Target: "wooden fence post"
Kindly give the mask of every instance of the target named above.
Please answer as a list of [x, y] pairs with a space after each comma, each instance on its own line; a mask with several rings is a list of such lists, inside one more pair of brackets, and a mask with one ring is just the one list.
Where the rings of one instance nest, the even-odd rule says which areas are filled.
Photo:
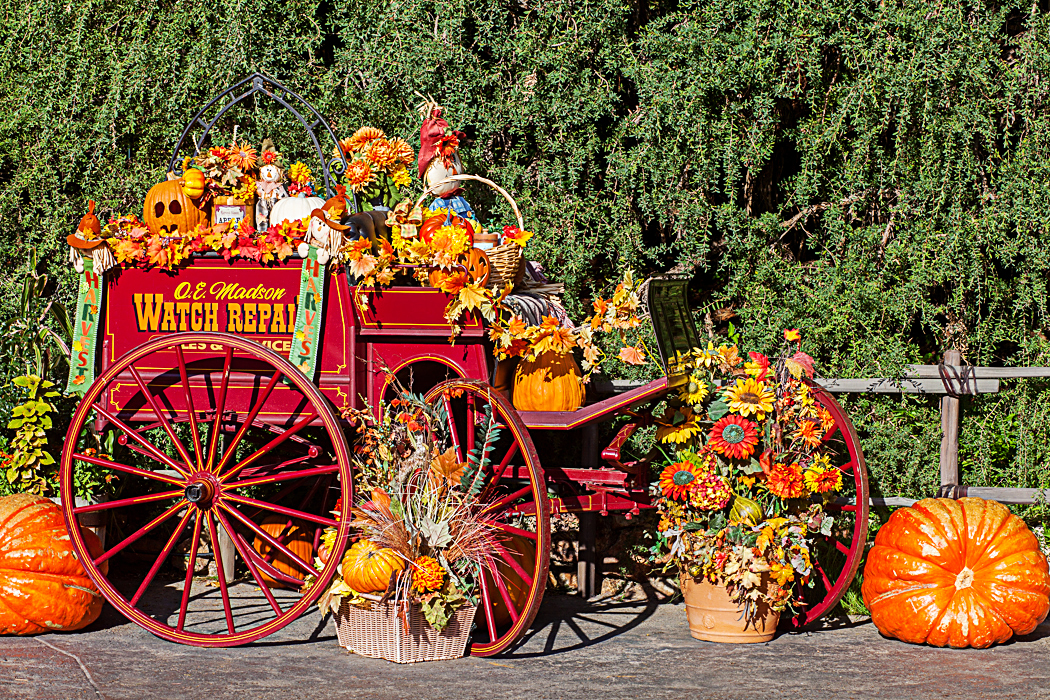
[[[958, 485], [960, 481], [958, 454], [958, 444], [960, 403], [959, 399], [946, 394], [941, 400], [941, 418], [942, 438], [940, 454], [940, 479], [942, 490], [947, 486]], [[959, 366], [962, 362], [962, 357], [959, 351], [953, 349], [945, 352], [943, 363], [950, 366]]]

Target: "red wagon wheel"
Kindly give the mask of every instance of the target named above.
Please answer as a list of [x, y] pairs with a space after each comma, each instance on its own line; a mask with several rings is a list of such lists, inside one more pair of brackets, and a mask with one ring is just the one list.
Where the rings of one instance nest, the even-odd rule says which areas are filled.
[[542, 470], [530, 435], [509, 401], [489, 385], [478, 381], [454, 379], [438, 385], [427, 393], [426, 401], [445, 413], [452, 443], [461, 462], [471, 453], [480, 454], [491, 428], [498, 430], [485, 467], [487, 477], [479, 495], [480, 508], [487, 513], [502, 536], [502, 542], [490, 555], [489, 568], [495, 574], [481, 577], [481, 603], [472, 640], [472, 655], [490, 656], [504, 651], [524, 634], [538, 612], [547, 581], [550, 557], [550, 506]]
[[790, 626], [801, 627], [813, 622], [832, 610], [845, 594], [853, 580], [863, 558], [868, 526], [868, 487], [866, 466], [857, 435], [851, 422], [841, 407], [828, 391], [811, 382], [813, 398], [830, 414], [833, 423], [824, 434], [825, 449], [831, 458], [831, 464], [843, 473], [843, 485], [838, 502], [825, 505], [825, 511], [835, 519], [829, 535], [816, 534], [811, 551], [813, 570], [811, 575], [812, 587], [799, 587], [795, 595], [800, 604], [798, 613], [790, 618]]
[[[316, 550], [324, 526], [337, 526], [339, 541], [345, 543], [349, 528], [348, 508], [338, 520], [331, 515], [338, 497], [346, 504], [353, 502], [349, 452], [337, 417], [316, 387], [289, 361], [251, 341], [222, 333], [183, 333], [160, 337], [124, 355], [91, 385], [73, 415], [62, 455], [60, 481], [65, 520], [78, 558], [108, 601], [125, 616], [163, 639], [198, 646], [232, 646], [257, 640], [295, 620], [320, 594], [340, 564], [333, 556], [319, 574], [313, 569], [309, 546]], [[99, 511], [108, 517], [108, 534], [117, 533], [104, 553], [95, 558], [87, 551], [76, 515]], [[113, 501], [83, 506], [74, 504], [75, 484], [88, 479], [118, 480], [119, 492]], [[86, 448], [93, 424], [117, 431], [120, 454], [102, 455]], [[233, 542], [240, 580], [229, 586], [219, 543], [225, 538]], [[313, 534], [313, 543], [289, 542], [275, 516]], [[209, 555], [216, 563], [217, 581], [207, 581], [196, 575], [198, 561]], [[186, 550], [185, 573], [172, 573], [173, 551]], [[316, 575], [317, 583], [301, 596], [297, 590], [308, 575]], [[271, 589], [266, 580], [292, 586], [291, 590]], [[210, 541], [210, 553], [203, 553], [202, 543]]]

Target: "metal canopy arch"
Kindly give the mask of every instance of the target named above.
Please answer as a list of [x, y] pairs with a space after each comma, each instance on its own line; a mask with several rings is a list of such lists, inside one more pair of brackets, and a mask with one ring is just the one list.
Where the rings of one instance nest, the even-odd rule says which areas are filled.
[[[315, 148], [322, 167], [326, 196], [331, 197], [335, 194], [331, 179], [333, 174], [337, 177], [345, 172], [348, 164], [345, 155], [338, 146], [339, 140], [330, 125], [318, 111], [303, 98], [263, 73], [257, 71], [222, 91], [197, 112], [184, 129], [173, 150], [168, 169], [178, 175], [182, 175], [180, 152], [188, 138], [193, 144], [195, 153], [199, 153], [210, 131], [221, 117], [232, 108], [256, 93], [261, 93], [273, 99], [295, 116], [309, 135]], [[336, 146], [340, 157], [329, 160], [324, 154], [317, 133], [319, 126], [323, 128]], [[210, 121], [204, 117], [205, 113], [226, 97], [231, 98]], [[196, 142], [190, 137], [190, 132], [199, 125], [205, 129]], [[357, 211], [356, 197], [350, 205]], [[303, 113], [314, 119], [309, 123]], [[293, 106], [293, 101], [300, 107]]]

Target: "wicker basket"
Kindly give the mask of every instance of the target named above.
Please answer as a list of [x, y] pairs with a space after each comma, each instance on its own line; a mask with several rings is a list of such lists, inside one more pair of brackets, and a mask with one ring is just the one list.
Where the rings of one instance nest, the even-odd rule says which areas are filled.
[[392, 601], [378, 602], [378, 596], [364, 596], [373, 600], [370, 610], [351, 605], [344, 600], [336, 616], [338, 641], [341, 646], [354, 653], [364, 656], [384, 659], [398, 663], [411, 663], [459, 658], [464, 655], [476, 608], [468, 605], [457, 610], [447, 627], [439, 633], [426, 622], [419, 603], [410, 603], [407, 632], [397, 612], [397, 604]]
[[[509, 283], [516, 285], [522, 281], [525, 272], [523, 247], [511, 243], [507, 243], [485, 251], [490, 262], [490, 272], [487, 287], [501, 289]], [[489, 185], [504, 197], [510, 205], [516, 217], [518, 228], [524, 230], [524, 222], [518, 205], [507, 191], [492, 181], [478, 176], [462, 174], [450, 176], [425, 190], [416, 202], [416, 206], [421, 206], [424, 200], [436, 189], [449, 182], [474, 180]]]

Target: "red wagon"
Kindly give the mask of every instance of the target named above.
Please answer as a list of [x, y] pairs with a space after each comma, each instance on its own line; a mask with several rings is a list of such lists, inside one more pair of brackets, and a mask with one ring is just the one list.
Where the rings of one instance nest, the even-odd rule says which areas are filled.
[[[354, 502], [350, 452], [340, 409], [380, 404], [394, 376], [407, 380], [431, 402], [445, 402], [454, 446], [473, 450], [476, 419], [489, 408], [503, 429], [481, 499], [515, 549], [493, 552], [493, 559], [524, 582], [525, 591], [509, 591], [498, 575], [494, 591], [485, 586], [470, 649], [486, 656], [504, 651], [523, 635], [538, 612], [548, 580], [551, 517], [565, 513], [635, 514], [650, 506], [649, 465], [620, 454], [632, 432], [653, 422], [651, 409], [671, 391], [667, 377], [571, 412], [518, 412], [491, 384], [496, 364], [480, 318], [467, 323], [455, 345], [449, 345], [445, 294], [435, 289], [399, 287], [374, 292], [353, 287], [341, 271], [327, 276], [316, 378], [308, 378], [289, 359], [302, 260], [265, 268], [248, 261], [199, 256], [175, 273], [126, 269], [109, 276], [100, 320], [101, 368], [73, 415], [62, 455], [60, 479], [67, 524], [76, 553], [108, 601], [126, 617], [164, 639], [200, 646], [232, 646], [256, 640], [286, 625], [307, 610], [337, 571], [338, 557], [331, 557], [319, 573], [313, 565], [324, 527], [337, 527], [340, 543], [350, 535], [349, 513], [331, 515], [337, 501]], [[837, 426], [827, 433], [840, 467], [853, 482], [844, 487], [834, 532], [817, 543], [815, 585], [797, 593], [803, 605], [793, 624], [806, 625], [833, 608], [856, 574], [867, 533], [867, 483], [864, 462], [853, 427], [832, 396], [817, 387], [814, 396], [832, 415]], [[655, 279], [650, 283], [647, 302], [662, 358], [698, 344], [683, 280]], [[604, 467], [541, 466], [536, 445], [548, 431], [567, 431], [615, 419], [614, 439], [601, 453]], [[109, 502], [76, 505], [75, 484], [116, 477], [120, 492]], [[279, 97], [284, 105], [296, 97], [267, 77], [255, 75], [227, 91], [247, 90], [222, 111], [256, 93]], [[92, 512], [107, 517], [109, 541], [104, 551], [88, 551], [78, 517]], [[214, 559], [218, 581], [194, 577], [199, 561]], [[103, 433], [113, 431], [120, 447], [111, 454], [100, 448]], [[217, 543], [232, 541], [234, 571]], [[186, 574], [173, 578], [169, 564], [177, 559], [186, 564]], [[318, 582], [302, 594], [298, 589], [311, 574]]]

